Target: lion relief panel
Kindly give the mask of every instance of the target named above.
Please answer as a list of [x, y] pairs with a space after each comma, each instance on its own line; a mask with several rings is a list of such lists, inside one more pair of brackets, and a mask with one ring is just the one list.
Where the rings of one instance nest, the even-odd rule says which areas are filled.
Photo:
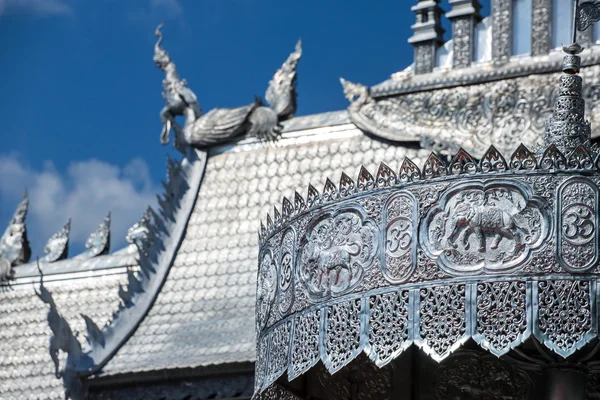
[[542, 245], [549, 232], [548, 206], [543, 199], [533, 196], [529, 187], [519, 181], [509, 180], [486, 181], [456, 185], [441, 196], [439, 204], [428, 213], [420, 231], [420, 240], [423, 247], [430, 257], [437, 258], [440, 268], [451, 274], [457, 275], [484, 272], [505, 272], [513, 269], [529, 256], [530, 252]]
[[298, 276], [301, 283], [306, 289], [311, 300], [319, 301], [344, 294], [350, 291], [358, 285], [366, 272], [371, 268], [377, 258], [379, 235], [377, 226], [373, 221], [365, 217], [363, 210], [358, 205], [324, 213], [314, 218], [307, 227], [306, 232], [300, 243], [299, 254]]

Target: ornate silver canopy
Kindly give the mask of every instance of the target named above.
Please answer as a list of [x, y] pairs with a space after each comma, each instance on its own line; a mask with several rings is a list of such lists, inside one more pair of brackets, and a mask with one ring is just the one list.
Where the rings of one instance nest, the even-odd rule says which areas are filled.
[[[590, 125], [585, 119], [578, 45], [566, 47], [560, 86], [552, 117], [547, 121], [543, 147], [531, 150], [520, 144], [508, 160], [492, 145], [479, 160], [462, 149], [448, 159], [432, 153], [421, 169], [407, 158], [396, 173], [383, 162], [375, 175], [362, 167], [356, 180], [343, 173], [338, 185], [327, 179], [321, 193], [311, 184], [305, 199], [297, 192], [293, 201], [285, 199], [261, 227], [256, 314], [257, 334], [256, 397], [273, 398], [276, 381], [294, 392], [301, 377], [321, 363], [332, 377], [365, 354], [376, 367], [385, 368], [414, 344], [435, 361], [443, 361], [470, 339], [485, 350], [524, 369], [539, 371], [557, 363], [595, 374], [598, 363], [592, 360], [598, 348], [579, 352], [590, 343], [598, 343], [599, 214], [600, 155], [590, 143]], [[344, 82], [348, 93], [359, 95], [360, 89]]]

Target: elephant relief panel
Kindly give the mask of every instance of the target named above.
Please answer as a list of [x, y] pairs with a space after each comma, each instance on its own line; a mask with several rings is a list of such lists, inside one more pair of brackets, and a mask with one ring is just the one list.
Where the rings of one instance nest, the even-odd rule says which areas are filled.
[[418, 224], [416, 201], [412, 194], [406, 192], [402, 192], [391, 197], [385, 205], [383, 220], [385, 231], [384, 242], [385, 246], [384, 259], [382, 263], [382, 273], [391, 283], [399, 283], [408, 278], [414, 269], [416, 258], [416, 227]]
[[256, 315], [256, 320], [258, 331], [260, 331], [265, 328], [275, 297], [277, 289], [277, 268], [275, 259], [272, 250], [267, 248], [261, 252], [257, 286]]
[[558, 235], [558, 254], [560, 262], [569, 270], [575, 272], [584, 271], [596, 265], [598, 256], [597, 212], [598, 196], [596, 185], [584, 178], [574, 178], [567, 181], [560, 187], [558, 197], [559, 220], [557, 225]]
[[499, 180], [490, 182], [477, 182], [455, 186], [442, 195], [438, 206], [430, 211], [421, 227], [420, 238], [423, 247], [430, 257], [437, 258], [439, 266], [448, 273], [456, 275], [483, 272], [505, 272], [513, 269], [526, 259], [531, 251], [541, 246], [549, 231], [548, 208], [543, 199], [534, 196], [528, 187], [518, 181]]
[[301, 242], [299, 252], [298, 274], [300, 281], [306, 289], [311, 299], [319, 301], [347, 293], [359, 284], [365, 274], [373, 265], [377, 255], [379, 236], [376, 224], [371, 220], [366, 218], [363, 211], [357, 206], [324, 213], [312, 220], [307, 227], [306, 233]]

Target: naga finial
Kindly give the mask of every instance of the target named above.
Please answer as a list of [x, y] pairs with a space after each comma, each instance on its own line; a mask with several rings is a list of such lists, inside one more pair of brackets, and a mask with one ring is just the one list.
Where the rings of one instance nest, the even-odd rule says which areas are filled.
[[270, 82], [266, 92], [265, 97], [271, 108], [277, 114], [279, 122], [292, 117], [296, 111], [296, 92], [297, 70], [297, 65], [302, 55], [302, 42], [300, 38], [296, 44], [294, 51], [290, 54], [286, 60], [276, 72]]
[[370, 91], [368, 87], [359, 83], [355, 83], [347, 80], [343, 78], [340, 78], [340, 83], [342, 84], [343, 90], [344, 95], [351, 104], [351, 106], [356, 104], [358, 105], [362, 105], [367, 102], [370, 96]]
[[161, 32], [162, 27], [164, 26], [164, 22], [161, 22], [155, 30], [155, 35], [158, 39], [155, 45], [154, 50], [154, 55], [153, 59], [157, 66], [159, 68], [163, 70], [171, 62], [170, 57], [167, 51], [162, 48], [161, 45], [163, 40], [163, 36]]
[[0, 257], [8, 261], [12, 267], [28, 262], [31, 255], [31, 251], [27, 235], [25, 220], [28, 210], [29, 202], [27, 192], [25, 190], [23, 197], [16, 210], [10, 222], [0, 240]]
[[91, 233], [87, 240], [85, 245], [87, 250], [75, 257], [75, 259], [83, 259], [96, 257], [96, 256], [108, 254], [110, 249], [110, 230], [111, 214], [109, 212], [93, 233]]
[[172, 127], [175, 132], [176, 137], [180, 133], [181, 129], [175, 120], [175, 116], [181, 116], [186, 115], [186, 110], [190, 109], [194, 120], [200, 117], [202, 113], [195, 94], [188, 87], [187, 81], [180, 78], [175, 65], [170, 58], [168, 52], [161, 47], [163, 36], [161, 30], [163, 26], [163, 21], [156, 27], [155, 34], [158, 39], [155, 45], [153, 59], [158, 68], [165, 72], [165, 77], [162, 83], [163, 87], [163, 91], [162, 95], [166, 102], [165, 106], [160, 113], [160, 118], [163, 126], [160, 136], [160, 140], [163, 145], [169, 144], [170, 138], [170, 134]]
[[50, 263], [65, 259], [66, 259], [68, 255], [69, 242], [69, 238], [71, 223], [70, 218], [65, 225], [58, 231], [51, 236], [46, 245], [44, 249], [45, 255], [39, 261], [46, 263]]

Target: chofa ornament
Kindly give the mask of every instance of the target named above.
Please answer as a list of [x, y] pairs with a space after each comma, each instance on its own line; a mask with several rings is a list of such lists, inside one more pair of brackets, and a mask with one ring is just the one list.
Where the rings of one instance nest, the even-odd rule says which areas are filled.
[[[157, 41], [154, 52], [154, 59], [158, 68], [165, 72], [163, 83], [163, 94], [166, 104], [160, 114], [163, 127], [161, 133], [161, 144], [168, 144], [170, 140], [170, 130], [174, 131], [176, 147], [182, 151], [188, 146], [204, 148], [224, 143], [244, 135], [265, 140], [274, 140], [280, 135], [282, 127], [279, 123], [292, 117], [296, 110], [296, 68], [302, 54], [301, 40], [297, 42], [295, 49], [274, 75], [265, 93], [265, 97], [270, 106], [265, 106], [262, 100], [256, 97], [253, 103], [235, 108], [215, 108], [203, 115], [196, 97], [184, 79], [180, 79], [176, 68], [169, 55], [161, 46], [163, 38], [160, 24], [156, 30]], [[185, 122], [182, 128], [175, 119], [178, 116], [185, 116]]]

